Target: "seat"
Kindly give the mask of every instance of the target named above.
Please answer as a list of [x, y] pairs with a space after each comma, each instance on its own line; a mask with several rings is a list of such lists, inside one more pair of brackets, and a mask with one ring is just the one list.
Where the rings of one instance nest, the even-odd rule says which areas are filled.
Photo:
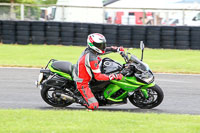
[[65, 61], [55, 61], [52, 63], [52, 67], [56, 70], [66, 73], [70, 74], [71, 76], [72, 74], [72, 63]]

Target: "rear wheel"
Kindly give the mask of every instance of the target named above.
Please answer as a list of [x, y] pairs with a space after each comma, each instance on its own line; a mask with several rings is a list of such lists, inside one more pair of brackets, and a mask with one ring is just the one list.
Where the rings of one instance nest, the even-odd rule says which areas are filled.
[[162, 89], [157, 85], [154, 86], [149, 88], [147, 88], [147, 93], [148, 91], [149, 98], [146, 99], [143, 95], [141, 91], [139, 90], [135, 91], [129, 98], [129, 101], [134, 105], [137, 107], [141, 108], [142, 109], [149, 109], [153, 108], [157, 106], [163, 101], [164, 95]]
[[65, 107], [70, 105], [73, 103], [64, 100], [56, 96], [56, 93], [60, 93], [60, 94], [64, 93], [63, 90], [58, 90], [50, 86], [45, 86], [43, 85], [41, 92], [42, 99], [48, 104], [55, 107]]

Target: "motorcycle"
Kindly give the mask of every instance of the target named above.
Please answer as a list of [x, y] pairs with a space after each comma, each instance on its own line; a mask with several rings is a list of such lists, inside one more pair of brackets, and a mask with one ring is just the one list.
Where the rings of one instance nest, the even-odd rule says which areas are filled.
[[[94, 78], [90, 83], [90, 87], [95, 97], [99, 103], [99, 106], [109, 106], [115, 104], [126, 104], [128, 99], [135, 106], [142, 109], [150, 109], [160, 105], [163, 100], [164, 96], [162, 89], [154, 82], [154, 76], [148, 65], [143, 62], [143, 57], [144, 45], [142, 41], [140, 45], [142, 52], [141, 61], [134, 55], [128, 52], [127, 53], [123, 52], [120, 53], [123, 58], [124, 58], [125, 62], [123, 65], [109, 58], [105, 58], [99, 63], [101, 72], [108, 75], [113, 73], [118, 74], [116, 73], [120, 73], [124, 76], [121, 80], [101, 81], [96, 81]], [[55, 107], [65, 107], [70, 105], [74, 103], [80, 103], [86, 102], [85, 101], [80, 93], [76, 88], [75, 82], [73, 80], [73, 67], [72, 63], [65, 61], [58, 61], [52, 58], [48, 63], [45, 68], [40, 70], [39, 78], [36, 82], [37, 87], [41, 88], [41, 96], [44, 101], [48, 104]]]

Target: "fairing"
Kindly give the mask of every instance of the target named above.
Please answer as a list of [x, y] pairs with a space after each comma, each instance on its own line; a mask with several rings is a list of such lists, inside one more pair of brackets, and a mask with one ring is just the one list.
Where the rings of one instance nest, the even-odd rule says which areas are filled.
[[105, 74], [109, 74], [117, 72], [122, 69], [122, 65], [117, 62], [116, 62], [113, 60], [109, 58], [104, 58], [101, 62], [100, 64], [101, 72]]
[[[148, 99], [148, 94], [146, 89], [150, 87], [152, 87], [156, 84], [154, 83], [148, 84], [142, 83], [138, 81], [137, 80], [135, 77], [123, 77], [122, 80], [118, 81], [116, 80], [112, 80], [111, 83], [114, 83], [109, 85], [108, 86], [104, 92], [104, 96], [105, 98], [110, 100], [112, 101], [119, 102], [123, 100], [123, 99], [127, 97], [129, 92], [132, 92], [139, 88], [144, 95], [146, 99], [147, 97]], [[115, 98], [112, 98], [112, 94], [113, 95], [119, 91], [121, 89], [125, 90], [125, 91], [121, 93], [122, 94]]]

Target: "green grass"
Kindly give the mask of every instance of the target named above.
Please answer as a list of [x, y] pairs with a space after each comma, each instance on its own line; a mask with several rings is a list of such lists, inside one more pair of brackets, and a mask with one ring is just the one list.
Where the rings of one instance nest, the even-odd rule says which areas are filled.
[[[75, 63], [78, 59], [81, 53], [85, 48], [86, 47], [66, 46], [62, 46], [34, 45], [0, 45], [0, 66], [14, 66], [37, 67], [44, 67], [50, 59], [54, 58], [54, 59], [70, 61], [70, 62]], [[180, 73], [200, 73], [200, 50], [177, 50], [155, 49], [145, 49], [144, 56], [144, 62], [148, 63], [151, 69], [155, 72], [159, 72]], [[117, 60], [120, 62], [123, 62], [123, 60], [118, 53], [114, 53], [110, 54], [105, 56], [107, 56]], [[140, 49], [134, 49], [129, 51], [133, 53], [140, 58], [141, 53]]]
[[200, 116], [186, 115], [159, 114], [146, 114], [123, 112], [117, 112], [95, 111], [91, 112], [85, 111], [81, 111], [59, 110], [0, 110], [0, 133], [145, 133], [200, 133]]

